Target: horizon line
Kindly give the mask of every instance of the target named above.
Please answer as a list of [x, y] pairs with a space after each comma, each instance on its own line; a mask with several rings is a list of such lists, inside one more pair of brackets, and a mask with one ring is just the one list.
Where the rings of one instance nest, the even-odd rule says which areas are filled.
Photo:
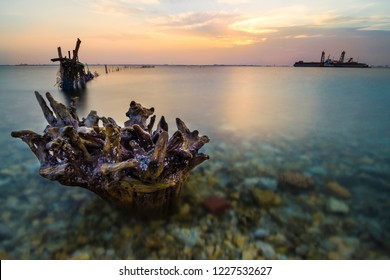
[[[161, 63], [157, 64], [147, 63], [143, 64], [119, 63], [84, 63], [85, 65], [90, 66], [130, 66], [134, 67], [151, 66], [156, 66], [163, 67], [161, 66], [192, 67], [190, 66], [197, 67], [294, 67], [293, 65], [281, 64], [171, 64], [165, 63], [161, 64]], [[59, 64], [37, 63], [27, 64], [29, 63], [21, 63], [19, 64], [0, 64], [0, 66], [16, 66], [20, 67], [27, 66], [48, 66], [57, 67], [61, 65]], [[379, 65], [369, 65], [370, 67], [377, 68], [390, 68], [390, 64], [383, 64]]]

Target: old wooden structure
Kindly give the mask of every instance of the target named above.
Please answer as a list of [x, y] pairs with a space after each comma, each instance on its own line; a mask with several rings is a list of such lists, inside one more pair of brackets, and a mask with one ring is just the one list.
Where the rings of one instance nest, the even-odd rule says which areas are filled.
[[78, 57], [78, 53], [81, 41], [78, 37], [75, 49], [73, 50], [73, 54], [72, 58], [69, 50], [68, 53], [68, 57], [64, 56], [63, 58], [61, 47], [58, 47], [58, 57], [50, 60], [54, 62], [60, 61], [59, 81], [58, 82], [60, 87], [65, 90], [71, 90], [76, 89], [79, 87], [84, 87], [86, 82], [91, 80], [95, 77], [89, 70], [86, 72], [84, 64], [79, 61]]

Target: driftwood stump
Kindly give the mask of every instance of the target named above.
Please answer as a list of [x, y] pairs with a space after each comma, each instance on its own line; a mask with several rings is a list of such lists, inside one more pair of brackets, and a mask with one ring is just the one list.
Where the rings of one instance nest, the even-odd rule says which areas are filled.
[[121, 128], [112, 118], [99, 117], [96, 111], [91, 111], [87, 117], [80, 120], [76, 112], [77, 98], [73, 100], [69, 108], [58, 102], [49, 93], [45, 93], [51, 109], [39, 92], [34, 92], [48, 124], [42, 136], [30, 130], [14, 131], [10, 135], [22, 139], [28, 145], [40, 162], [41, 166], [39, 172], [41, 176], [68, 186], [80, 186], [93, 192], [105, 200], [128, 210], [137, 215], [149, 217], [160, 217], [166, 215], [174, 206], [179, 196], [182, 185], [192, 169], [210, 157], [197, 151], [210, 139], [206, 136], [199, 136], [198, 131], [190, 131], [181, 119], [177, 118], [176, 122], [178, 130], [169, 139], [168, 132], [168, 125], [162, 116], [154, 131], [153, 128], [156, 117], [154, 115], [147, 121], [154, 112], [154, 108], [145, 108], [132, 100], [127, 114], [129, 118]]

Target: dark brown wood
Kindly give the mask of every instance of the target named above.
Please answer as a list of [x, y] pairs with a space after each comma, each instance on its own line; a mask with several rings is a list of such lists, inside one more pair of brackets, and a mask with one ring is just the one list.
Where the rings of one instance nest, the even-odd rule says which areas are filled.
[[62, 52], [61, 47], [59, 47], [57, 48], [58, 54], [58, 58], [62, 59], [63, 57], [62, 56]]
[[73, 52], [73, 56], [72, 60], [75, 62], [78, 58], [78, 52], [80, 47], [81, 41], [78, 37], [76, 44], [75, 50]]
[[[13, 131], [11, 135], [26, 142], [40, 162], [40, 175], [48, 179], [57, 181], [64, 185], [82, 187], [91, 191], [107, 201], [126, 209], [135, 215], [156, 218], [166, 215], [174, 208], [178, 199], [182, 185], [193, 168], [210, 157], [197, 151], [210, 140], [207, 136], [199, 136], [198, 130], [190, 131], [183, 121], [177, 120], [178, 130], [169, 138], [166, 124], [163, 117], [157, 128], [153, 131], [154, 118], [147, 120], [154, 112], [154, 108], [146, 108], [132, 100], [127, 115], [129, 119], [123, 129], [112, 118], [100, 117], [92, 110], [86, 119], [79, 120], [74, 103], [67, 107], [57, 101], [48, 93], [46, 95], [49, 105], [37, 91], [36, 96], [48, 124], [42, 136], [30, 130]], [[212, 204], [218, 203], [217, 208], [211, 210], [218, 213], [228, 207], [225, 202], [214, 198]]]

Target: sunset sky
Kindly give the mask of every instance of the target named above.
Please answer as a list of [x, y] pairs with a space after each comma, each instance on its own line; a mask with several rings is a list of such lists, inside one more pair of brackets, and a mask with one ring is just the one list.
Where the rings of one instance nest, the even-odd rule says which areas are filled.
[[51, 63], [50, 59], [57, 56], [57, 47], [61, 46], [64, 54], [73, 49], [78, 37], [82, 42], [79, 56], [81, 61], [91, 64], [96, 63], [108, 64], [113, 63], [144, 64], [248, 64], [271, 65], [292, 65], [296, 60], [318, 61], [323, 50], [333, 58], [338, 59], [342, 50], [346, 50], [346, 58], [352, 57], [357, 60], [373, 65], [390, 65], [390, 0], [360, 0], [296, 1], [280, 0], [268, 1], [246, 0], [50, 0], [0, 0], [0, 64], [37, 63]]

